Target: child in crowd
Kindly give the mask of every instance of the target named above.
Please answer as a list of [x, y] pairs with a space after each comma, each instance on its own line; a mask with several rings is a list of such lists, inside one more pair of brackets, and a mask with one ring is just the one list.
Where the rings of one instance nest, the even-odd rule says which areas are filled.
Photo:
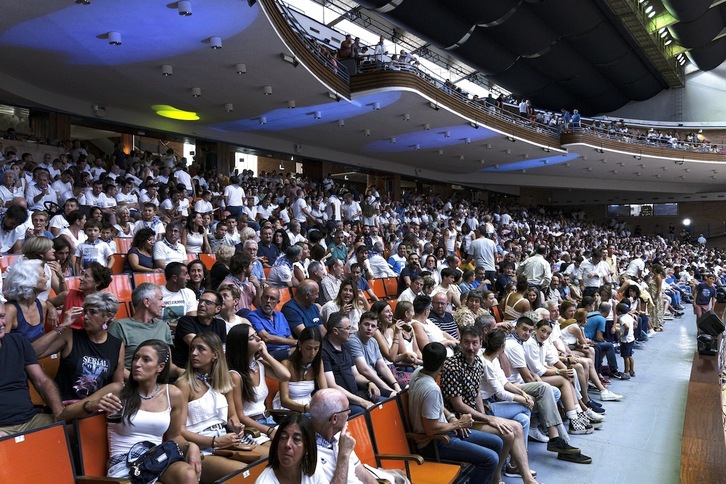
[[159, 217], [157, 215], [157, 206], [151, 202], [147, 202], [143, 204], [143, 208], [141, 214], [141, 219], [135, 223], [134, 234], [143, 228], [149, 228], [155, 231], [157, 240], [161, 240], [163, 237], [165, 232], [165, 228]]
[[101, 226], [100, 240], [108, 245], [112, 252], [112, 253], [116, 253], [116, 244], [113, 238], [114, 234], [114, 227], [108, 222], [103, 222]]
[[226, 243], [227, 229], [227, 223], [224, 221], [220, 221], [216, 226], [214, 233], [211, 237], [208, 237], [211, 250], [212, 253], [216, 253], [217, 248], [222, 245], [229, 245]]
[[81, 273], [89, 266], [91, 262], [97, 262], [105, 267], [110, 267], [112, 263], [112, 256], [114, 252], [107, 244], [100, 240], [101, 223], [94, 220], [88, 220], [84, 226], [84, 232], [88, 239], [78, 245], [76, 251], [76, 272]]
[[704, 274], [702, 282], [695, 288], [694, 312], [697, 318], [699, 318], [713, 307], [713, 303], [715, 299], [716, 291], [715, 282], [716, 278], [715, 274]]
[[616, 311], [620, 328], [620, 353], [623, 359], [624, 365], [624, 372], [630, 375], [631, 378], [635, 377], [633, 353], [635, 338], [635, 319], [629, 313], [630, 307], [625, 303], [619, 303], [616, 307]]

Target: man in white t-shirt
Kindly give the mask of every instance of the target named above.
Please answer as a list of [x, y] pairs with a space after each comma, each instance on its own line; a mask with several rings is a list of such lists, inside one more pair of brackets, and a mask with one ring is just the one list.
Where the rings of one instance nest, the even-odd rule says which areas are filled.
[[186, 263], [187, 259], [187, 255], [185, 246], [181, 244], [180, 240], [181, 236], [181, 224], [177, 222], [171, 222], [166, 226], [165, 237], [155, 243], [153, 251], [154, 265], [157, 268], [163, 269], [171, 262], [177, 262]]
[[165, 269], [166, 285], [161, 288], [165, 306], [163, 310], [162, 319], [169, 324], [174, 329], [177, 320], [183, 316], [196, 316], [198, 302], [194, 292], [186, 287], [189, 277], [187, 269], [183, 263], [175, 262], [170, 262]]
[[230, 185], [224, 188], [223, 197], [225, 206], [232, 215], [239, 216], [242, 212], [243, 204], [244, 206], [245, 194], [244, 190], [239, 185], [240, 181], [238, 177], [234, 176], [230, 178]]

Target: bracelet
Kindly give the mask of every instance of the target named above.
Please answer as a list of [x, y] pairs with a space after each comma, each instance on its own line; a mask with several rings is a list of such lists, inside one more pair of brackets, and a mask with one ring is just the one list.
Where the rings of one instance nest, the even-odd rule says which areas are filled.
[[63, 327], [58, 326], [60, 327], [55, 327], [54, 330], [58, 335], [61, 335], [64, 331], [67, 328]]
[[216, 437], [214, 435], [212, 438], [211, 448], [214, 450], [215, 448], [215, 441]]
[[269, 427], [267, 431], [265, 433], [268, 438], [272, 432], [273, 432], [274, 428], [270, 427]]

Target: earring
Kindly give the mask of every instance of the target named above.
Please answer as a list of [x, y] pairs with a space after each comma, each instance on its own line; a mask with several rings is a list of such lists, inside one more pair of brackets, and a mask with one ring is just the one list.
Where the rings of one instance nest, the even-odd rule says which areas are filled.
[[102, 326], [103, 329], [106, 330], [108, 329], [108, 325], [105, 321]]

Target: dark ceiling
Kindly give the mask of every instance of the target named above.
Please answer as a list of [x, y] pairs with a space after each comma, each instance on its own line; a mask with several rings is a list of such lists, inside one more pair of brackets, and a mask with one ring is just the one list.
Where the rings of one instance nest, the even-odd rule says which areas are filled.
[[[521, 97], [529, 98], [538, 107], [557, 110], [563, 107], [574, 108], [591, 115], [613, 111], [631, 101], [644, 101], [667, 87], [666, 82], [640, 51], [617, 18], [610, 14], [604, 0], [543, 0], [537, 1], [505, 0], [472, 2], [465, 0], [404, 0], [400, 2], [385, 0], [358, 0], [362, 6], [374, 10], [391, 21], [477, 69], [493, 82]], [[690, 50], [689, 59], [701, 69], [708, 70], [720, 65], [726, 58], [726, 39], [715, 40], [723, 28], [726, 5], [711, 8], [712, 0], [664, 0], [666, 6], [658, 5], [655, 10], [672, 16], [669, 29], [675, 40]]]

